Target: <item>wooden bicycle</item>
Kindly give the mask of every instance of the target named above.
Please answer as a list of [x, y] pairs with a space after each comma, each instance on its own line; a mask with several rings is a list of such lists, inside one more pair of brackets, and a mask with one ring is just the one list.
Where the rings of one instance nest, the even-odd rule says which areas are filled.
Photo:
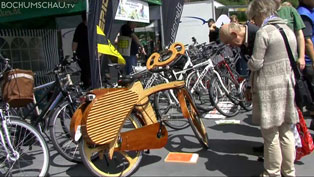
[[[156, 149], [164, 147], [167, 143], [168, 135], [166, 128], [161, 121], [157, 121], [155, 113], [149, 101], [148, 96], [161, 91], [172, 89], [176, 90], [183, 116], [188, 119], [194, 133], [201, 144], [204, 148], [208, 148], [208, 136], [206, 130], [199, 113], [189, 92], [185, 87], [184, 81], [177, 81], [161, 84], [144, 90], [142, 85], [139, 81], [135, 82], [134, 79], [129, 79], [130, 86], [123, 88], [108, 88], [92, 90], [87, 96], [93, 98], [84, 103], [77, 109], [72, 118], [70, 130], [71, 130], [71, 135], [76, 141], [80, 141], [80, 152], [84, 163], [89, 170], [96, 176], [129, 176], [138, 167], [141, 160], [143, 151], [147, 149]], [[157, 72], [166, 66], [174, 62], [180, 55], [184, 54], [184, 46], [180, 43], [174, 43], [169, 49], [167, 55], [161, 56], [156, 53], [151, 56], [147, 62], [147, 67], [150, 71]]]

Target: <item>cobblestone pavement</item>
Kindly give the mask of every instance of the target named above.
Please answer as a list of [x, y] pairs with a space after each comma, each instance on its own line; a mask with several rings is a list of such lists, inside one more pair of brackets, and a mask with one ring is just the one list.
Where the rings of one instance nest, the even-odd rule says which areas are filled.
[[[251, 124], [251, 113], [242, 113], [230, 119], [240, 120], [240, 124], [218, 125], [214, 122], [218, 119], [203, 119], [208, 132], [210, 148], [207, 150], [203, 150], [195, 137], [190, 127], [176, 132], [168, 127], [169, 135], [168, 143], [164, 148], [150, 151], [150, 154], [144, 154], [138, 170], [131, 176], [257, 176], [263, 171], [263, 162], [258, 161], [258, 154], [252, 151], [252, 147], [258, 146], [262, 145], [262, 138], [258, 127]], [[77, 164], [68, 162], [54, 151], [51, 144], [51, 159], [50, 176], [92, 176], [83, 164]], [[169, 152], [191, 152], [199, 154], [199, 158], [196, 164], [172, 163], [167, 163], [163, 161]], [[304, 157], [299, 161], [295, 163], [297, 176], [314, 176], [313, 166], [314, 162], [313, 154]], [[310, 124], [310, 118], [306, 118], [306, 122]], [[313, 136], [314, 131], [311, 131]]]

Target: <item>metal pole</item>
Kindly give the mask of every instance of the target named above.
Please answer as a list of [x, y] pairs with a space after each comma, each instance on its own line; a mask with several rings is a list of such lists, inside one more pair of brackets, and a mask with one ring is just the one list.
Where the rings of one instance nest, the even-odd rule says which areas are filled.
[[88, 19], [89, 7], [89, 0], [86, 0], [86, 19], [88, 23]]
[[216, 22], [216, 18], [215, 9], [214, 0], [210, 0], [212, 3], [212, 13], [213, 19], [215, 19]]
[[98, 72], [99, 76], [100, 88], [103, 88], [102, 82], [101, 71], [101, 64], [100, 59], [101, 59], [99, 55], [97, 59], [98, 68], [99, 74]]
[[163, 22], [163, 18], [162, 14], [163, 16], [162, 10], [162, 6], [160, 6], [160, 14], [161, 28], [161, 38], [162, 50], [165, 46], [165, 44], [164, 39], [165, 41], [164, 36], [164, 27]]

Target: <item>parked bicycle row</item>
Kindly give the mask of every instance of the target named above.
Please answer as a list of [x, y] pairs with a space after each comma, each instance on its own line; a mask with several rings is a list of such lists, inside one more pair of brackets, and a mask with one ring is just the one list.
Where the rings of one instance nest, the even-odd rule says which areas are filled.
[[[53, 74], [56, 80], [33, 88], [34, 80], [34, 76], [32, 72], [18, 69], [12, 69], [9, 63], [9, 59], [4, 58], [0, 54], [2, 89], [2, 102], [0, 110], [1, 123], [0, 138], [1, 136], [0, 149], [0, 165], [1, 167], [0, 174], [4, 176], [45, 176], [48, 174], [50, 159], [47, 143], [52, 142], [56, 150], [64, 157], [69, 160], [74, 161], [78, 158], [72, 148], [69, 137], [69, 123], [74, 112], [79, 103], [77, 99], [82, 93], [79, 85], [74, 85], [71, 79], [71, 74], [78, 71], [71, 71], [71, 66], [76, 62], [68, 58], [51, 70], [45, 74]], [[36, 93], [40, 92], [40, 95], [33, 96], [33, 92]], [[61, 128], [62, 132], [59, 131]]]
[[[47, 175], [49, 168], [49, 152], [47, 144], [51, 142], [56, 150], [66, 159], [73, 162], [84, 162], [85, 166], [95, 175], [99, 176], [122, 175], [126, 176], [132, 174], [139, 166], [144, 150], [162, 148], [167, 141], [167, 131], [164, 124], [174, 129], [179, 129], [191, 127], [197, 138], [204, 148], [208, 148], [208, 136], [202, 121], [202, 112], [207, 112], [215, 108], [222, 114], [226, 116], [235, 116], [241, 107], [247, 110], [251, 110], [251, 103], [244, 100], [243, 93], [247, 80], [236, 72], [235, 64], [240, 57], [238, 51], [231, 49], [225, 45], [212, 43], [186, 46], [180, 43], [175, 43], [163, 51], [151, 55], [148, 60], [144, 71], [136, 71], [130, 75], [120, 78], [117, 84], [105, 85], [112, 88], [101, 88], [83, 92], [79, 85], [72, 82], [71, 75], [75, 72], [69, 72], [69, 66], [74, 64], [75, 60], [66, 59], [52, 71], [46, 74], [54, 74], [55, 81], [35, 87], [33, 91], [43, 90], [40, 98], [36, 96], [31, 98], [31, 103], [13, 106], [8, 99], [4, 99], [0, 116], [2, 121], [0, 134], [1, 140], [0, 158], [1, 174], [8, 176], [23, 175], [42, 176]], [[18, 84], [18, 79], [25, 79], [25, 73], [11, 70], [8, 59], [0, 57], [3, 62], [2, 77], [4, 73], [5, 84], [11, 81], [23, 89], [23, 85]], [[112, 64], [111, 66], [119, 70], [120, 65]], [[22, 98], [14, 98], [18, 100]]]
[[[252, 108], [251, 103], [245, 100], [243, 93], [247, 84], [247, 76], [241, 76], [236, 70], [236, 63], [241, 59], [240, 51], [236, 49], [233, 49], [226, 45], [213, 42], [209, 44], [204, 43], [202, 44], [185, 45], [186, 49], [184, 55], [181, 55], [176, 61], [171, 64], [168, 69], [160, 73], [155, 73], [145, 74], [144, 84], [146, 89], [156, 84], [177, 80], [183, 80], [186, 82], [186, 86], [192, 95], [198, 108], [203, 111], [207, 112], [215, 108], [223, 115], [229, 117], [235, 116], [239, 111], [241, 107], [249, 112]], [[155, 95], [155, 101], [158, 111], [167, 114], [167, 112], [162, 111], [159, 107], [164, 104], [164, 108], [171, 114], [173, 113], [171, 109], [174, 109], [177, 102], [174, 94], [170, 91], [168, 92], [163, 92]], [[158, 55], [165, 58], [169, 57], [169, 53], [167, 50], [158, 54], [153, 55], [149, 58], [152, 58]], [[148, 72], [147, 68], [145, 71], [134, 71], [135, 74]]]

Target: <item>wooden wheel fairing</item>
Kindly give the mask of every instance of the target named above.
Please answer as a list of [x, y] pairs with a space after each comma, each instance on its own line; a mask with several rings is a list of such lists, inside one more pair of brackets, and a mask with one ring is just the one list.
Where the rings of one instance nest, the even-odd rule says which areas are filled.
[[138, 95], [130, 90], [123, 89], [119, 89], [114, 91], [106, 93], [96, 98], [88, 107], [84, 113], [82, 124], [82, 132], [85, 139], [89, 142], [98, 145], [110, 144], [114, 143], [125, 120], [131, 112], [134, 106], [138, 99]]

